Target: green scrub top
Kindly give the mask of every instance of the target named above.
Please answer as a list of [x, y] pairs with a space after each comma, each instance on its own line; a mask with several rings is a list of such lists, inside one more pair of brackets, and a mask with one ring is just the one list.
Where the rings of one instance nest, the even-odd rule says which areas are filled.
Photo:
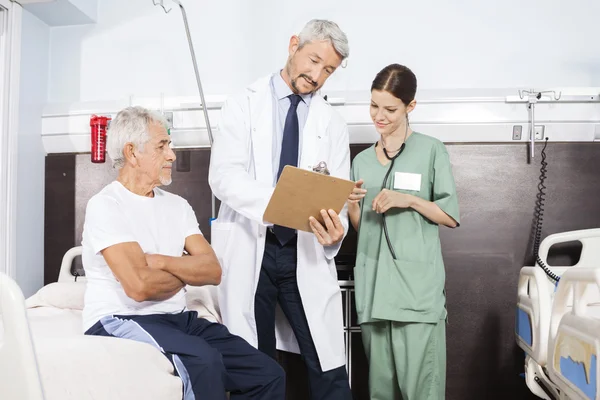
[[[351, 173], [353, 181], [364, 180], [363, 188], [368, 190], [360, 205], [361, 211], [359, 223], [356, 266], [354, 270], [355, 284], [355, 299], [359, 323], [387, 320], [405, 322], [436, 323], [446, 318], [445, 297], [445, 270], [442, 256], [438, 225], [430, 221], [413, 209], [391, 208], [385, 213], [388, 233], [396, 255], [394, 260], [389, 249], [383, 229], [382, 215], [372, 210], [372, 201], [382, 189], [382, 183], [391, 164], [383, 165], [378, 160], [374, 144], [354, 157]], [[404, 151], [395, 160], [386, 185], [387, 189], [409, 194], [434, 202], [459, 224], [459, 209], [454, 180], [447, 150], [442, 142], [432, 137], [414, 132], [407, 138]], [[420, 174], [420, 189], [417, 181]]]

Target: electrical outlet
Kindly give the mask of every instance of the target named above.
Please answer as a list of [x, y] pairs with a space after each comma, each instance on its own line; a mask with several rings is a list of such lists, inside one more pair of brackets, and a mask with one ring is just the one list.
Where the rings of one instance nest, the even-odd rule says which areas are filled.
[[515, 140], [521, 140], [522, 136], [522, 126], [520, 125], [514, 125], [513, 128], [512, 139]]
[[542, 140], [544, 139], [545, 127], [544, 125], [536, 125], [535, 128], [535, 140]]

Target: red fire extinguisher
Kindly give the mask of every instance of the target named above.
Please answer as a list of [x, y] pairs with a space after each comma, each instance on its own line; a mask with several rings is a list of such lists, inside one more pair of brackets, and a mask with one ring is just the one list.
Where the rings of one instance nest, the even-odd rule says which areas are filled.
[[91, 159], [92, 163], [105, 163], [106, 139], [106, 133], [108, 124], [111, 119], [110, 117], [93, 115], [90, 119], [91, 133]]

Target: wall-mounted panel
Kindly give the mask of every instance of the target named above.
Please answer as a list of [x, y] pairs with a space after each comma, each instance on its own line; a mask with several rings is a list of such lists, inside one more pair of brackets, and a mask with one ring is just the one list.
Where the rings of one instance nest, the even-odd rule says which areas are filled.
[[[430, 92], [418, 99], [417, 107], [410, 115], [411, 126], [414, 130], [424, 132], [445, 142], [464, 143], [517, 143], [530, 141], [530, 115], [526, 104], [509, 102], [509, 94], [515, 94], [516, 90], [496, 93], [494, 97], [475, 96], [474, 91], [459, 91], [452, 96], [452, 91]], [[134, 98], [129, 101], [83, 103], [66, 105], [54, 104], [47, 105], [44, 113], [42, 137], [47, 153], [90, 152], [90, 131], [89, 122], [91, 114], [99, 114], [114, 117], [120, 109], [131, 104], [172, 113], [173, 117], [172, 139], [177, 148], [209, 147], [209, 140], [206, 123], [201, 107], [189, 98]], [[535, 106], [535, 125], [544, 127], [543, 138], [555, 142], [590, 142], [597, 140], [600, 130], [600, 101], [576, 103], [540, 103]], [[329, 97], [328, 100], [334, 109], [347, 121], [351, 144], [373, 143], [378, 137], [369, 115], [369, 97], [346, 93], [346, 97]], [[210, 124], [213, 131], [217, 130], [221, 115], [219, 111], [223, 103], [224, 95], [206, 100]], [[515, 136], [516, 129], [520, 129], [519, 134]]]

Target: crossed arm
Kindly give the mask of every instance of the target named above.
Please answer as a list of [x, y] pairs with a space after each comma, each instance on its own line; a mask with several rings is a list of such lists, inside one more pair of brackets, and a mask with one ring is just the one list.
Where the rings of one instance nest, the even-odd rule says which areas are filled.
[[144, 254], [138, 242], [129, 242], [116, 244], [105, 249], [101, 252], [110, 268], [123, 287], [126, 295], [138, 302], [150, 300], [164, 300], [173, 296], [186, 285], [198, 286], [207, 285], [219, 285], [221, 278], [221, 268], [214, 251], [202, 235], [198, 234], [186, 237], [185, 249], [190, 255], [175, 257], [156, 254]]

